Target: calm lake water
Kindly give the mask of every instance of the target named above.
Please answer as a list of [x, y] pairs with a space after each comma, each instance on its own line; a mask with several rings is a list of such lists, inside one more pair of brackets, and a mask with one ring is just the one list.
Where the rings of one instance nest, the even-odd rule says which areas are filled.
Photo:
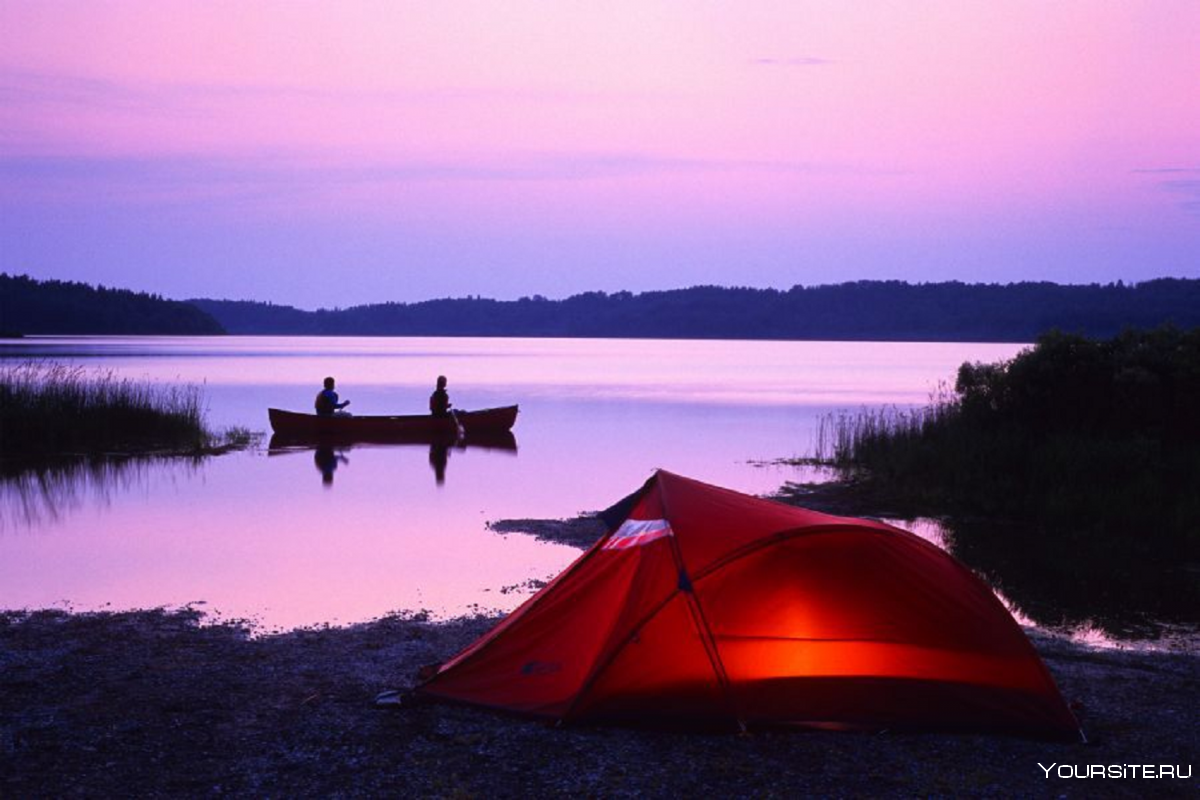
[[[219, 616], [255, 619], [265, 630], [362, 621], [400, 609], [426, 609], [440, 616], [514, 607], [528, 597], [531, 583], [556, 575], [580, 552], [519, 534], [499, 535], [486, 526], [493, 519], [566, 517], [607, 506], [637, 488], [656, 467], [760, 495], [804, 476], [795, 468], [760, 463], [807, 454], [822, 414], [865, 406], [921, 404], [967, 360], [994, 361], [1012, 357], [1020, 345], [949, 343], [729, 342], [431, 338], [137, 337], [40, 337], [0, 343], [0, 359], [50, 358], [163, 384], [202, 384], [212, 427], [240, 426], [267, 433], [259, 448], [191, 463], [174, 459], [78, 473], [41, 483], [27, 479], [0, 484], [0, 607], [134, 608], [198, 603]], [[515, 449], [450, 448], [442, 465], [427, 445], [352, 446], [330, 452], [269, 450], [268, 406], [307, 411], [324, 375], [336, 375], [340, 392], [355, 414], [422, 413], [437, 374], [448, 375], [451, 399], [462, 410], [519, 403]], [[907, 524], [935, 541], [944, 534], [930, 520]]]

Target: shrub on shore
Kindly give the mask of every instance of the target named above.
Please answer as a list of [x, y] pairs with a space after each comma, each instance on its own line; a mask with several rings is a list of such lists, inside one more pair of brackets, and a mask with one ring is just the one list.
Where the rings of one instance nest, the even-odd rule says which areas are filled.
[[1127, 331], [1112, 339], [1098, 341], [1053, 331], [1010, 361], [996, 364], [962, 364], [953, 393], [942, 394], [924, 409], [871, 411], [825, 419], [816, 455], [856, 474], [864, 483], [927, 505], [951, 511], [1033, 521], [1056, 536], [1089, 545], [1118, 542], [1148, 550], [1164, 545], [1181, 546], [1194, 553], [1200, 538], [1200, 331], [1165, 327], [1150, 331]]
[[201, 392], [198, 386], [165, 386], [118, 377], [113, 372], [89, 371], [82, 367], [43, 362], [26, 362], [0, 368], [0, 453], [6, 457], [41, 456], [69, 453], [92, 453], [131, 450], [197, 450], [212, 446], [216, 437], [205, 427]]

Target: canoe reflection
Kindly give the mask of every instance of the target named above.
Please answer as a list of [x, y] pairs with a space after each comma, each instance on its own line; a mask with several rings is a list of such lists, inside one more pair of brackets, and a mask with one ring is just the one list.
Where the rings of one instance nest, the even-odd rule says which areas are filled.
[[300, 437], [276, 434], [269, 440], [268, 451], [269, 456], [312, 451], [314, 465], [321, 474], [322, 483], [327, 487], [332, 487], [336, 471], [339, 467], [351, 463], [347, 453], [357, 447], [386, 448], [428, 448], [428, 460], [438, 486], [444, 484], [451, 450], [462, 451], [471, 449], [517, 453], [517, 442], [511, 430], [475, 435], [465, 438], [430, 437], [383, 441], [363, 441], [345, 437]]

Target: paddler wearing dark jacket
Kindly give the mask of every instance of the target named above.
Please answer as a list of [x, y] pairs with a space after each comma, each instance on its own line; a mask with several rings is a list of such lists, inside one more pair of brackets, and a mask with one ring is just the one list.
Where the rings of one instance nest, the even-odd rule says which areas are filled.
[[430, 413], [435, 417], [444, 417], [449, 416], [451, 405], [448, 394], [446, 390], [447, 378], [444, 376], [438, 376], [436, 383], [436, 387], [429, 400], [429, 405]]
[[334, 389], [336, 380], [332, 377], [325, 377], [324, 382], [324, 388], [317, 394], [314, 405], [317, 416], [332, 416], [338, 411], [349, 405], [350, 400], [339, 402], [339, 395]]

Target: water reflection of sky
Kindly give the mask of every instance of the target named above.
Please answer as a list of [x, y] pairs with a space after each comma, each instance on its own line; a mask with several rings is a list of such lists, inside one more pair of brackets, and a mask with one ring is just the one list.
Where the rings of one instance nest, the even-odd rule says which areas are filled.
[[153, 381], [203, 383], [212, 423], [267, 431], [266, 407], [307, 409], [324, 375], [335, 375], [352, 412], [399, 413], [422, 410], [436, 374], [449, 375], [452, 400], [463, 409], [520, 403], [515, 451], [468, 447], [432, 453], [429, 446], [354, 446], [323, 453], [303, 449], [271, 454], [265, 447], [212, 459], [199, 465], [149, 463], [113, 476], [67, 477], [38, 486], [6, 484], [0, 492], [0, 607], [37, 607], [68, 603], [79, 609], [145, 607], [202, 601], [226, 615], [257, 617], [268, 627], [358, 621], [397, 609], [425, 608], [449, 616], [480, 608], [510, 609], [526, 595], [499, 589], [554, 575], [578, 555], [578, 550], [487, 530], [489, 519], [562, 517], [603, 507], [630, 492], [658, 466], [745, 492], [769, 494], [796, 475], [784, 467], [749, 464], [805, 454], [821, 413], [871, 403], [920, 403], [965, 360], [996, 360], [1014, 355], [1018, 345], [451, 339], [288, 339], [261, 337], [151, 339], [115, 337], [90, 339], [46, 338], [3, 343], [0, 358], [55, 357]]

